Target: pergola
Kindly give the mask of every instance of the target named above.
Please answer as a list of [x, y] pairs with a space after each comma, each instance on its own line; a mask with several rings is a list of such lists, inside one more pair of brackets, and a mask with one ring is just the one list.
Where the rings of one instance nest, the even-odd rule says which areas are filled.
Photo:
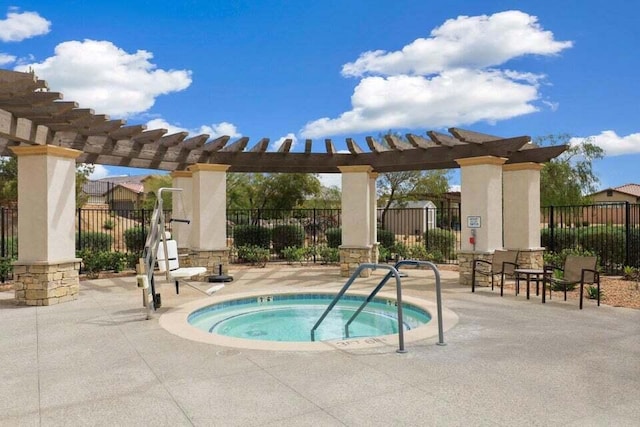
[[[512, 202], [507, 193], [510, 184], [505, 180], [504, 205], [525, 206], [511, 210], [527, 217], [524, 225], [516, 217], [517, 227], [531, 230], [537, 219], [531, 217], [537, 197], [539, 219], [539, 165], [561, 154], [567, 146], [541, 147], [534, 145], [528, 135], [506, 138], [455, 128], [449, 129], [449, 134], [431, 131], [422, 136], [412, 134], [406, 135], [407, 143], [394, 136], [385, 136], [386, 145], [372, 137], [365, 137], [365, 145], [346, 137], [347, 152], [338, 152], [330, 138], [322, 141], [324, 152], [313, 152], [313, 140], [304, 140], [304, 151], [291, 151], [292, 139], [285, 140], [276, 152], [268, 151], [269, 138], [261, 138], [250, 147], [248, 136], [233, 140], [228, 136], [190, 135], [186, 132], [170, 133], [165, 129], [146, 129], [144, 125], [127, 125], [124, 120], [114, 119], [79, 106], [75, 101], [63, 101], [63, 94], [48, 90], [47, 83], [36, 78], [34, 74], [0, 70], [0, 156], [17, 155], [19, 171], [19, 228], [20, 238], [19, 259], [16, 264], [18, 283], [22, 271], [28, 272], [33, 265], [59, 266], [79, 263], [73, 251], [73, 210], [67, 195], [75, 189], [69, 182], [76, 162], [171, 171], [175, 185], [184, 188], [194, 220], [193, 230], [180, 233], [179, 242], [197, 254], [193, 262], [206, 262], [210, 268], [229, 255], [226, 246], [224, 201], [226, 172], [343, 173], [343, 212], [350, 212], [343, 220], [343, 246], [341, 250], [341, 262], [346, 273], [360, 263], [377, 259], [377, 237], [375, 231], [375, 180], [377, 173], [400, 171], [462, 168], [462, 216], [483, 218], [477, 243], [471, 247], [463, 241], [463, 253], [488, 253], [507, 245], [508, 235], [502, 243], [503, 172], [515, 176]], [[514, 243], [523, 248], [540, 250], [533, 237], [527, 236]], [[37, 304], [52, 304], [51, 297], [35, 298]], [[45, 228], [33, 228], [33, 221], [42, 223]], [[533, 201], [519, 200], [524, 195]], [[28, 305], [35, 299], [26, 297]], [[66, 218], [61, 226], [60, 215]], [[47, 250], [37, 249], [43, 244]]]

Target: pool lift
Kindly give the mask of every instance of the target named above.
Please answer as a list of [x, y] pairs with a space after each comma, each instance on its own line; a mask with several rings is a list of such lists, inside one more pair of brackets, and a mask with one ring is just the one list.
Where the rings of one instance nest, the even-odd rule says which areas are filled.
[[[177, 261], [178, 256], [176, 242], [170, 239], [170, 233], [165, 231], [166, 226], [163, 205], [163, 192], [174, 192], [181, 196], [181, 188], [162, 187], [156, 193], [156, 200], [150, 223], [150, 226], [144, 248], [143, 255], [139, 260], [136, 277], [138, 286], [143, 292], [143, 306], [148, 308], [147, 319], [151, 318], [154, 311], [161, 306], [161, 296], [156, 291], [154, 277], [154, 267], [157, 262], [165, 264], [159, 269], [165, 273], [167, 280], [174, 280], [176, 284], [176, 293], [179, 293], [178, 278], [189, 277], [206, 272], [206, 268], [202, 267], [179, 268]], [[185, 282], [189, 286], [208, 295], [212, 294], [225, 285], [215, 285], [205, 291]], [[177, 223], [190, 224], [190, 219], [172, 217], [168, 223]], [[178, 205], [182, 207], [183, 214], [184, 210], [183, 203]]]
[[399, 343], [398, 353], [407, 353], [404, 344], [404, 334], [401, 277], [407, 277], [399, 272], [400, 267], [404, 265], [423, 266], [431, 268], [435, 274], [435, 279], [437, 314], [438, 329], [439, 337], [437, 345], [442, 346], [447, 345], [444, 341], [441, 289], [439, 270], [436, 265], [428, 261], [410, 260], [400, 260], [394, 265], [366, 263], [360, 264], [350, 277], [343, 287], [335, 297], [312, 328], [310, 332], [311, 337], [311, 341], [315, 341], [315, 331], [320, 325], [339, 300], [346, 292], [363, 270], [368, 269], [376, 270], [377, 268], [390, 270], [389, 272], [374, 289], [352, 316], [345, 324], [345, 337], [349, 339], [349, 326], [353, 321], [374, 298], [376, 295], [389, 280], [394, 276], [396, 282], [397, 302], [398, 335]]

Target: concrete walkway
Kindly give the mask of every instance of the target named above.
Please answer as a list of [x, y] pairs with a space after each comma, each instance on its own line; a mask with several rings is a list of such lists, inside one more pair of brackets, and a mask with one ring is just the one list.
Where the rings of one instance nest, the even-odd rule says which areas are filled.
[[[369, 426], [373, 425], [442, 426], [637, 426], [640, 415], [640, 310], [596, 306], [589, 300], [581, 312], [576, 301], [541, 304], [539, 297], [504, 295], [483, 288], [475, 294], [457, 285], [457, 273], [443, 271], [444, 304], [459, 315], [459, 323], [445, 334], [446, 346], [435, 346], [437, 338], [407, 344], [407, 354], [397, 354], [394, 347], [323, 352], [280, 352], [227, 348], [189, 341], [171, 334], [160, 327], [158, 319], [146, 320], [134, 277], [83, 281], [79, 300], [53, 307], [15, 307], [10, 292], [0, 292], [0, 425], [51, 426], [182, 426]], [[254, 289], [283, 289], [340, 286], [344, 283], [336, 268], [282, 266], [275, 268], [234, 270], [235, 281], [220, 293], [243, 292]], [[411, 270], [403, 283], [406, 293], [435, 301], [433, 273], [427, 270]], [[184, 285], [178, 297], [172, 291], [172, 284], [162, 284], [162, 312], [205, 295]], [[356, 281], [356, 288], [369, 289], [383, 274], [377, 271], [371, 279]]]

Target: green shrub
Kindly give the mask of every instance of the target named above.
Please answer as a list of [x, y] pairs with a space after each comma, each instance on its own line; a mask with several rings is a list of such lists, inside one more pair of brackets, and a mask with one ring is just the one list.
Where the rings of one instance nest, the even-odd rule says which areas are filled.
[[298, 225], [278, 225], [273, 228], [271, 232], [271, 237], [273, 244], [273, 248], [278, 254], [282, 254], [284, 249], [288, 247], [296, 247], [300, 248], [304, 246], [305, 232], [303, 227]]
[[395, 234], [391, 231], [383, 229], [377, 229], [378, 242], [380, 243], [380, 247], [383, 247], [389, 249], [393, 248], [395, 241]]
[[12, 273], [13, 269], [12, 259], [10, 258], [0, 258], [0, 278], [3, 281]]
[[96, 278], [101, 271], [109, 271], [120, 272], [131, 266], [129, 265], [130, 257], [125, 253], [120, 252], [100, 251], [82, 250], [78, 252], [78, 257], [82, 259], [82, 271], [86, 273], [91, 277]]
[[338, 263], [340, 260], [340, 255], [339, 250], [340, 249], [326, 246], [322, 246], [318, 252], [323, 264], [329, 264]]
[[299, 247], [292, 246], [288, 246], [282, 249], [282, 254], [285, 260], [290, 263], [300, 262], [301, 264], [304, 257], [304, 249]]
[[304, 258], [306, 262], [310, 262], [314, 257], [318, 255], [318, 248], [315, 246], [308, 246], [301, 249], [303, 258]]
[[567, 256], [571, 255], [582, 256], [591, 256], [596, 255], [592, 252], [584, 249], [580, 247], [574, 248], [565, 249], [559, 252], [546, 252], [543, 254], [544, 264], [546, 265], [558, 267], [563, 267], [566, 260]]
[[409, 249], [407, 245], [401, 242], [396, 242], [393, 248], [393, 252], [396, 254], [399, 259], [408, 259], [409, 255]]
[[233, 230], [234, 245], [239, 248], [245, 246], [257, 246], [261, 248], [269, 249], [271, 241], [271, 229], [257, 225], [236, 225]]
[[242, 261], [257, 265], [264, 267], [269, 259], [270, 255], [269, 249], [263, 248], [259, 246], [255, 245], [246, 245], [237, 247], [238, 258]]
[[114, 228], [115, 224], [114, 220], [110, 219], [106, 219], [103, 224], [103, 228], [107, 230], [111, 230]]
[[[558, 253], [565, 249], [574, 248], [580, 244], [578, 230], [570, 228], [555, 228], [553, 231], [553, 251]], [[551, 251], [551, 229], [546, 228], [541, 231], [541, 245]]]
[[17, 259], [18, 257], [18, 238], [8, 237], [6, 238], [5, 239], [5, 248], [4, 246], [5, 252], [5, 257], [10, 258]]
[[602, 297], [604, 293], [603, 290], [598, 291], [598, 290], [597, 286], [591, 285], [587, 285], [586, 288], [587, 293], [587, 297], [590, 299], [598, 299], [598, 294]]
[[84, 232], [82, 233], [76, 233], [76, 248], [83, 250], [87, 250], [95, 252], [105, 251], [109, 251], [111, 249], [112, 241], [112, 236], [108, 234], [100, 232]]
[[379, 246], [378, 249], [378, 254], [379, 262], [385, 262], [391, 259], [391, 250], [383, 246]]
[[445, 230], [437, 228], [427, 230], [424, 234], [425, 249], [429, 252], [438, 251], [442, 254], [453, 254], [455, 251], [455, 246], [456, 240], [455, 233], [449, 230]]
[[143, 252], [146, 241], [146, 236], [143, 230], [142, 226], [135, 226], [124, 231], [123, 238], [124, 236], [125, 245], [128, 251], [129, 252], [139, 254]]
[[615, 227], [597, 226], [593, 227], [583, 228], [579, 236], [579, 242], [584, 249], [594, 254], [598, 254], [600, 263], [609, 266], [620, 266], [625, 264], [625, 235], [623, 227]]
[[327, 240], [327, 246], [331, 248], [338, 248], [342, 243], [342, 232], [340, 227], [333, 227], [327, 229], [325, 233]]
[[637, 268], [630, 266], [624, 266], [623, 269], [623, 279], [626, 280], [637, 280], [639, 276], [640, 270]]

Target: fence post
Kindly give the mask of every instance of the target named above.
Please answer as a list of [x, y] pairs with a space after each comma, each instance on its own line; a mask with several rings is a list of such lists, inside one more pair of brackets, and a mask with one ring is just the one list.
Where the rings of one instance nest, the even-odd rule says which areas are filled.
[[5, 208], [1, 206], [0, 211], [0, 257], [4, 258], [6, 256], [5, 247]]
[[625, 266], [629, 266], [633, 264], [631, 264], [631, 223], [630, 219], [631, 215], [631, 209], [630, 204], [627, 200], [625, 203]]
[[313, 260], [314, 264], [315, 264], [317, 260], [316, 258], [317, 254], [316, 255], [317, 243], [317, 230], [316, 213], [316, 209], [314, 206], [313, 211], [312, 219], [313, 221], [312, 225], [313, 235], [313, 240], [312, 238], [313, 244]]
[[[143, 240], [147, 241], [146, 240], [145, 221], [145, 208], [141, 209], [141, 224]], [[164, 230], [161, 230], [162, 233], [164, 233]]]
[[78, 234], [77, 241], [76, 250], [80, 251], [83, 249], [82, 246], [82, 241], [83, 243], [82, 236], [82, 208], [78, 208], [77, 210], [78, 230]]
[[553, 206], [549, 206], [549, 243], [550, 249], [549, 247], [550, 252], [555, 252], [555, 235], [554, 230], [555, 226], [554, 211], [554, 206], [552, 205]]

